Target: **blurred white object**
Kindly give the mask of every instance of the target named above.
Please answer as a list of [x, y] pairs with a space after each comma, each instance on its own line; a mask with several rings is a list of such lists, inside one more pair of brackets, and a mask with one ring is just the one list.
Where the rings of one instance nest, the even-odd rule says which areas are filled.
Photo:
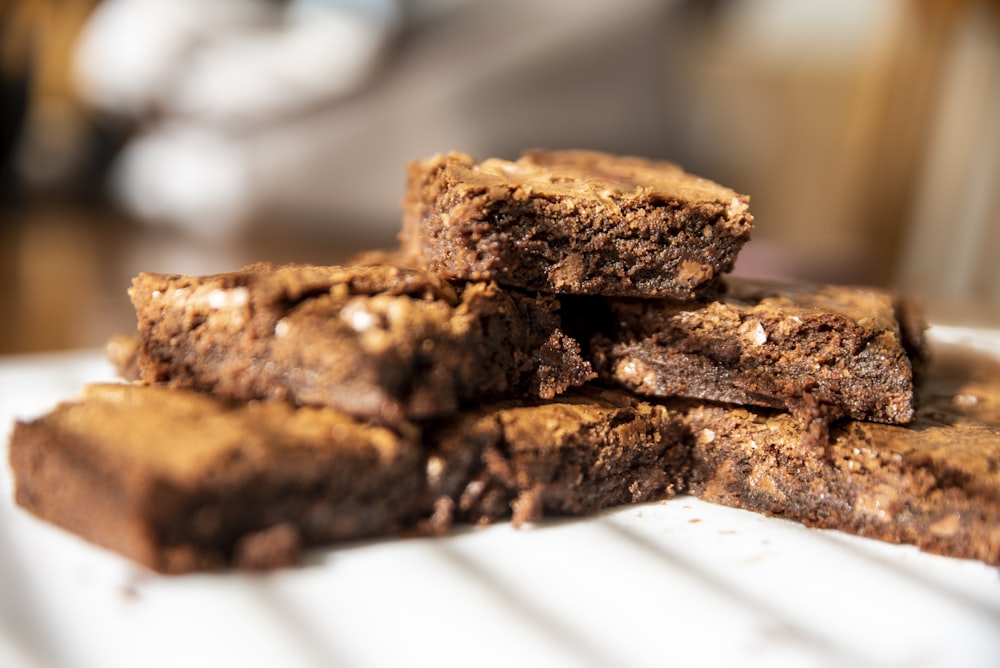
[[264, 122], [353, 90], [367, 78], [384, 46], [398, 26], [399, 17], [393, 0], [379, 0], [352, 7], [350, 3], [315, 0], [294, 0], [286, 5], [260, 0], [109, 0], [100, 4], [80, 38], [76, 65], [83, 94], [96, 105], [116, 112], [139, 114], [155, 109], [162, 113], [196, 116], [199, 120], [228, 123]]
[[175, 224], [193, 236], [209, 239], [217, 239], [229, 235], [241, 226], [252, 214], [252, 178], [248, 153], [240, 142], [208, 129], [186, 124], [168, 123], [130, 143], [115, 167], [113, 184], [115, 193], [125, 206], [146, 221], [157, 224]]
[[251, 31], [208, 43], [192, 55], [182, 75], [164, 101], [167, 111], [208, 121], [232, 124], [262, 123], [355, 90], [370, 76], [394, 26], [390, 16], [373, 17], [318, 6], [315, 2], [292, 3], [280, 29]]
[[189, 54], [211, 40], [225, 40], [235, 33], [274, 25], [277, 19], [276, 8], [272, 4], [247, 0], [215, 0], [211, 2], [196, 0], [105, 0], [99, 4], [79, 37], [75, 62], [80, 89], [85, 98], [97, 107], [119, 113], [135, 114], [146, 113], [164, 102], [164, 97], [186, 68]]
[[372, 75], [383, 49], [400, 24], [398, 8], [393, 0], [358, 3], [295, 0], [284, 5], [260, 0], [109, 0], [99, 5], [79, 40], [76, 63], [82, 95], [100, 109], [140, 118], [154, 114], [167, 120], [149, 126], [126, 146], [113, 171], [113, 190], [126, 207], [148, 222], [174, 224], [200, 237], [221, 237], [231, 233], [252, 217], [257, 202], [246, 135], [357, 89]]
[[[662, 127], [663, 91], [655, 82], [661, 70], [662, 24], [673, 3], [656, 0], [543, 1], [415, 0], [405, 3], [407, 40], [393, 41], [403, 31], [403, 4], [388, 0], [297, 1], [275, 6], [252, 0], [224, 0], [225, 9], [193, 0], [110, 0], [94, 17], [80, 44], [78, 68], [85, 95], [101, 108], [141, 116], [140, 132], [127, 143], [113, 173], [115, 193], [138, 216], [214, 237], [230, 233], [255, 219], [318, 221], [323, 225], [354, 225], [353, 234], [378, 235], [382, 243], [397, 231], [406, 161], [454, 148], [481, 155], [514, 153], [531, 145], [564, 146], [574, 144], [655, 155], [665, 133], [651, 134], [636, 128]], [[379, 68], [391, 52], [392, 67]]]

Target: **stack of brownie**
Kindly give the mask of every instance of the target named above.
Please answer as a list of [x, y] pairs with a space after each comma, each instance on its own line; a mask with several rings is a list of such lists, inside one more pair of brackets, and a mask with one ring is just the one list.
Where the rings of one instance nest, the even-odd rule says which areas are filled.
[[235, 566], [257, 568], [293, 563], [302, 546], [370, 536], [446, 532], [453, 522], [532, 521], [546, 514], [583, 515], [617, 504], [662, 500], [685, 491], [713, 501], [1000, 565], [999, 374], [968, 375], [968, 363], [929, 369], [919, 411], [915, 378], [924, 368], [923, 328], [915, 308], [885, 291], [839, 286], [783, 285], [726, 277], [753, 227], [746, 197], [666, 163], [583, 151], [530, 151], [514, 162], [449, 153], [410, 165], [400, 249], [366, 254], [347, 267], [256, 264], [235, 272], [199, 277], [142, 273], [129, 291], [139, 319], [136, 349], [117, 348], [122, 369], [136, 363], [137, 383], [96, 385], [37, 420], [16, 424], [9, 448], [19, 503], [40, 516], [165, 573]]

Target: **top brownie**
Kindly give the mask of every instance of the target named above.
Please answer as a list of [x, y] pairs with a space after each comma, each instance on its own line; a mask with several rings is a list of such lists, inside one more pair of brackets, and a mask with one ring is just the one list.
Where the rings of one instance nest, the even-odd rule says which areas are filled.
[[204, 390], [233, 399], [281, 398], [300, 405], [330, 406], [355, 415], [390, 422], [449, 414], [468, 402], [522, 395], [549, 398], [592, 377], [590, 366], [580, 357], [578, 344], [560, 331], [559, 305], [554, 297], [502, 289], [493, 282], [454, 286], [427, 272], [390, 266], [324, 267], [258, 264], [234, 272], [200, 277], [143, 273], [134, 279], [130, 294], [137, 313], [139, 339], [138, 364], [143, 381]]
[[[825, 438], [828, 423], [840, 417], [896, 424], [912, 421], [915, 413], [914, 374], [923, 359], [923, 322], [893, 294], [875, 289], [830, 285], [820, 286], [748, 280], [734, 277], [726, 279], [727, 290], [720, 300], [696, 304], [680, 304], [663, 300], [605, 300], [607, 326], [592, 337], [590, 355], [601, 378], [645, 395], [686, 397], [740, 404], [790, 409], [817, 440]], [[585, 305], [592, 321], [595, 304]]]
[[671, 163], [585, 151], [527, 151], [515, 162], [492, 158], [478, 163], [467, 154], [450, 153], [410, 164], [400, 243], [431, 270], [449, 278], [481, 280], [557, 293], [693, 299], [710, 293], [720, 275], [730, 270], [742, 245], [749, 239], [753, 220], [748, 210], [748, 197], [686, 172]]

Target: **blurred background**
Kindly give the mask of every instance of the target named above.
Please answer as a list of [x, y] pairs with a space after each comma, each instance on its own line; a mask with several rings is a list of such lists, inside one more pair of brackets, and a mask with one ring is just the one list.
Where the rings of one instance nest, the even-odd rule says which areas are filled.
[[919, 297], [935, 321], [1000, 326], [1000, 4], [995, 0], [596, 0], [290, 0], [0, 0], [0, 318], [0, 354], [100, 345], [111, 334], [135, 328], [125, 288], [138, 271], [214, 273], [259, 260], [338, 263], [361, 249], [394, 244], [407, 161], [450, 150], [513, 159], [525, 147], [596, 149], [666, 159], [751, 196], [757, 228], [737, 267], [743, 273], [898, 287]]

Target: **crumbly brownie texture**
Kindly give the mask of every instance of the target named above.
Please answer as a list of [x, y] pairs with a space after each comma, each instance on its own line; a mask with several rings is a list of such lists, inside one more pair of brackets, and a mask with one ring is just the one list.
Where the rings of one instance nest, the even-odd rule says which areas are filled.
[[385, 428], [363, 424], [341, 412], [318, 408], [294, 408], [284, 402], [268, 401], [231, 404], [203, 394], [142, 385], [107, 384], [87, 387], [79, 400], [61, 405], [36, 421], [16, 423], [8, 452], [16, 479], [16, 502], [39, 516], [160, 572], [177, 573], [227, 566], [266, 568], [294, 563], [300, 546], [400, 531], [420, 513], [425, 485], [422, 448], [416, 441]]
[[674, 164], [586, 151], [528, 151], [516, 162], [492, 158], [479, 163], [467, 154], [452, 153], [410, 163], [400, 243], [431, 270], [451, 279], [494, 280], [502, 284], [557, 293], [692, 299], [711, 291], [719, 275], [730, 270], [742, 245], [749, 239], [752, 223], [747, 197], [710, 181], [688, 174]]
[[410, 269], [421, 269], [422, 264], [418, 258], [412, 255], [411, 251], [398, 246], [393, 248], [384, 248], [363, 250], [356, 253], [347, 260], [347, 266], [391, 266]]
[[117, 375], [124, 380], [133, 381], [139, 380], [141, 376], [138, 363], [139, 340], [137, 336], [133, 334], [117, 334], [108, 339], [105, 345], [105, 355], [113, 366]]
[[693, 459], [689, 491], [705, 500], [795, 520], [814, 527], [836, 529], [890, 542], [913, 544], [926, 551], [953, 557], [976, 559], [1000, 566], [1000, 362], [964, 351], [935, 349], [917, 418], [911, 426], [899, 426], [849, 420], [834, 427], [830, 444], [824, 451], [801, 446], [801, 429], [787, 413], [707, 405], [690, 405], [685, 418], [694, 434]]
[[234, 399], [279, 398], [301, 405], [327, 406], [390, 423], [454, 412], [465, 402], [523, 395], [549, 398], [592, 377], [590, 366], [580, 358], [578, 344], [561, 332], [556, 298], [502, 289], [493, 283], [473, 283], [455, 287], [426, 272], [387, 266], [323, 267], [256, 264], [235, 272], [203, 277], [141, 273], [129, 291], [138, 316], [140, 347], [138, 361], [144, 382], [196, 388]]
[[447, 499], [455, 518], [484, 524], [511, 517], [515, 526], [548, 515], [585, 515], [609, 506], [670, 498], [682, 487], [689, 451], [686, 427], [664, 407], [641, 401], [625, 393], [589, 387], [569, 393], [553, 401], [531, 405], [508, 403], [480, 409], [460, 416], [429, 432], [430, 454], [428, 461], [429, 486], [437, 497]]
[[[855, 287], [795, 285], [727, 278], [727, 293], [719, 301], [681, 304], [659, 300], [607, 300], [606, 327], [591, 338], [590, 357], [601, 379], [645, 395], [664, 397], [679, 396], [733, 403], [790, 409], [806, 430], [806, 437], [821, 445], [826, 440], [828, 423], [841, 417], [889, 423], [907, 423], [915, 416], [915, 393], [911, 357], [922, 357], [922, 328], [913, 313], [899, 319], [898, 299], [884, 291]], [[593, 313], [594, 304], [583, 306]]]

